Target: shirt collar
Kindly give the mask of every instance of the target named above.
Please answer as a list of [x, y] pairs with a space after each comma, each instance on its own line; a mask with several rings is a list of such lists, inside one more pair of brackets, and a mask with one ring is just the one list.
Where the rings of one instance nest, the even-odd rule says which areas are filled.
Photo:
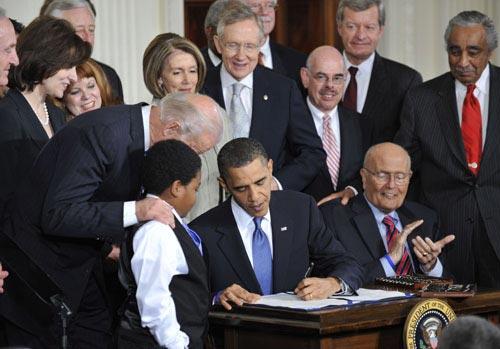
[[150, 121], [151, 105], [146, 105], [141, 107], [142, 118], [144, 131], [144, 151], [147, 151], [150, 147], [150, 141], [151, 143], [150, 134]]
[[221, 60], [209, 47], [208, 49], [208, 53], [209, 57], [212, 62], [214, 66], [218, 66], [221, 62]]
[[313, 104], [310, 100], [309, 95], [306, 99], [308, 107], [313, 115], [313, 116], [318, 117], [321, 119], [323, 119], [323, 117], [326, 113], [327, 114], [331, 117], [333, 117], [337, 111], [338, 107], [339, 106], [336, 106], [331, 110], [327, 112], [324, 112], [320, 110], [316, 107]]
[[393, 220], [395, 225], [396, 224], [397, 224], [399, 220], [399, 216], [398, 216], [396, 211], [392, 211], [388, 213], [385, 213], [380, 210], [376, 207], [367, 199], [365, 193], [364, 195], [365, 199], [369, 206], [372, 212], [375, 217], [376, 221], [379, 225], [383, 220], [385, 216], [390, 216]]
[[[238, 227], [247, 227], [251, 224], [255, 224], [253, 222], [254, 217], [250, 216], [236, 201], [233, 196], [232, 198], [231, 196], [231, 206], [234, 217]], [[267, 213], [263, 217], [264, 220], [266, 220], [270, 221], [270, 208]]]
[[375, 52], [374, 52], [365, 60], [360, 64], [358, 65], [353, 65], [348, 59], [346, 55], [345, 50], [343, 53], [345, 65], [346, 65], [346, 69], [348, 69], [352, 66], [357, 67], [359, 72], [369, 75], [370, 75], [373, 68], [374, 60], [375, 56]]
[[226, 69], [223, 63], [221, 66], [220, 74], [221, 78], [221, 85], [223, 89], [231, 87], [233, 84], [238, 82], [251, 89], [253, 88], [253, 72], [247, 75], [246, 77], [239, 81], [234, 78]]
[[[168, 204], [171, 209], [171, 210], [174, 215], [182, 224], [186, 225], [186, 224], [183, 219], [175, 209], [175, 208], [165, 201]], [[164, 201], [164, 200], [159, 197], [159, 196], [152, 194], [147, 194], [146, 197], [155, 198], [156, 198], [160, 199]]]
[[[476, 89], [481, 93], [488, 95], [489, 90], [488, 86], [490, 75], [490, 68], [488, 63], [485, 68], [481, 74], [480, 78], [476, 81], [475, 86], [476, 84]], [[460, 80], [455, 79], [455, 87], [460, 91], [465, 91], [466, 93], [467, 88], [468, 87], [459, 81]]]
[[272, 57], [271, 56], [270, 39], [268, 35], [263, 45], [261, 46], [260, 51], [261, 52], [263, 53], [266, 58]]

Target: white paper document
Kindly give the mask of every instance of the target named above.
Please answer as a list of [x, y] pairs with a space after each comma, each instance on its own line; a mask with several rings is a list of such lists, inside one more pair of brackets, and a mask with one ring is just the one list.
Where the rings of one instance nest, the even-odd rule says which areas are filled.
[[357, 292], [358, 296], [333, 296], [327, 299], [321, 300], [304, 301], [295, 295], [288, 293], [282, 293], [264, 296], [259, 299], [260, 300], [253, 304], [268, 306], [304, 310], [315, 310], [327, 307], [357, 304], [364, 302], [375, 302], [393, 298], [408, 297], [412, 295], [396, 291], [391, 291], [367, 289], [360, 288]]

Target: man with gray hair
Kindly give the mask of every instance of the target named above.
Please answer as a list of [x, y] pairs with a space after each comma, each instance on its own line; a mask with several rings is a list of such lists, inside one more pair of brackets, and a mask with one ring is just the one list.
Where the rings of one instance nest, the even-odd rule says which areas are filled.
[[498, 230], [500, 223], [500, 140], [500, 69], [488, 62], [498, 43], [497, 33], [491, 19], [478, 11], [464, 11], [451, 19], [445, 33], [445, 41], [450, 71], [425, 83], [411, 91], [406, 97], [401, 114], [401, 126], [395, 140], [408, 150], [412, 158], [414, 172], [419, 176], [420, 186], [415, 188], [420, 202], [436, 210], [441, 220], [443, 230], [456, 235], [456, 241], [451, 244], [447, 254], [447, 261], [451, 272], [460, 283], [474, 283], [486, 287], [500, 287], [500, 234]]
[[[42, 8], [45, 10], [41, 15], [49, 15], [58, 18], [64, 19], [70, 22], [75, 29], [77, 35], [94, 47], [95, 21], [95, 15], [90, 3], [86, 0], [54, 0]], [[113, 94], [119, 101], [123, 101], [123, 93], [121, 81], [115, 70], [110, 66], [98, 61], [96, 61], [101, 67], [105, 73], [106, 77], [112, 88]]]
[[385, 10], [382, 0], [340, 0], [337, 11], [337, 28], [344, 47], [344, 58], [349, 72], [345, 86], [345, 92], [342, 105], [367, 116], [372, 119], [374, 127], [374, 135], [373, 144], [385, 141], [392, 141], [399, 127], [399, 115], [404, 97], [410, 88], [422, 83], [422, 77], [418, 72], [407, 66], [380, 56], [376, 51], [379, 41], [383, 35], [385, 23]]
[[219, 53], [216, 48], [213, 39], [216, 34], [217, 30], [217, 25], [220, 18], [225, 9], [231, 2], [236, 0], [217, 0], [212, 3], [208, 9], [205, 19], [204, 24], [204, 31], [207, 41], [207, 47], [202, 48], [201, 51], [204, 57], [208, 69], [218, 66], [221, 62], [221, 58]]
[[[16, 192], [11, 215], [0, 236], [0, 240], [9, 241], [11, 246], [21, 249], [31, 261], [40, 267], [62, 291], [63, 299], [73, 313], [68, 322], [69, 343], [71, 347], [86, 348], [106, 348], [109, 341], [109, 314], [104, 294], [100, 249], [105, 241], [121, 240], [126, 228], [137, 223], [154, 219], [166, 224], [173, 224], [173, 218], [170, 208], [163, 200], [156, 198], [146, 198], [136, 202], [141, 190], [139, 177], [145, 151], [156, 142], [166, 139], [177, 139], [186, 143], [199, 154], [211, 148], [219, 141], [222, 129], [218, 105], [210, 97], [194, 94], [173, 93], [165, 97], [159, 107], [136, 105], [123, 105], [95, 110], [69, 124], [52, 138], [41, 152], [24, 185]], [[17, 305], [22, 316], [30, 318], [23, 323], [7, 324], [7, 338], [11, 335], [16, 339], [12, 344], [34, 347], [54, 347], [58, 326], [56, 322], [37, 322], [42, 314], [35, 314], [24, 308], [25, 304], [20, 301]], [[2, 296], [15, 295], [19, 290], [12, 288]], [[21, 260], [9, 260], [11, 264], [24, 262]], [[26, 280], [34, 275], [23, 275]]]
[[314, 178], [324, 162], [325, 156], [320, 140], [315, 131], [313, 122], [307, 110], [296, 83], [285, 76], [258, 65], [259, 50], [265, 39], [265, 35], [261, 20], [253, 12], [249, 7], [239, 2], [234, 2], [224, 12], [218, 24], [217, 34], [214, 38], [216, 48], [221, 55], [223, 64], [209, 71], [203, 88], [204, 92], [215, 99], [220, 105], [224, 105], [228, 113], [233, 132], [233, 138], [244, 137], [254, 138], [261, 142], [275, 165], [273, 188], [277, 190], [280, 186], [286, 189], [303, 190]]

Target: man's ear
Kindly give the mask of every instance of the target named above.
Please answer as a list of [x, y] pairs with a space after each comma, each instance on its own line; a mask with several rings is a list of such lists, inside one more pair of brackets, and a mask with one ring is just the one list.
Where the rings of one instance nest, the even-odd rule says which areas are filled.
[[220, 186], [224, 189], [228, 191], [229, 191], [227, 187], [227, 185], [224, 180], [220, 175], [217, 179], [219, 183]]
[[162, 135], [167, 139], [176, 139], [178, 138], [180, 133], [179, 131], [181, 126], [180, 126], [179, 122], [175, 121], [174, 121], [167, 124], [164, 124], [162, 132]]
[[214, 35], [213, 39], [214, 41], [215, 46], [219, 54], [222, 54], [222, 44], [218, 35]]
[[271, 174], [272, 176], [273, 170], [273, 160], [271, 159], [269, 159], [267, 165], [267, 167]]
[[310, 80], [309, 82], [310, 77], [309, 76], [309, 72], [307, 68], [305, 67], [301, 67], [300, 71], [300, 75], [302, 83], [306, 89], [308, 88], [309, 84]]

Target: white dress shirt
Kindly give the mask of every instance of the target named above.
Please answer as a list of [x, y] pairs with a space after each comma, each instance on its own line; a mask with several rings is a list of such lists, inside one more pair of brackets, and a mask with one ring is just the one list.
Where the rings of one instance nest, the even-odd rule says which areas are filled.
[[[368, 58], [359, 65], [354, 65], [350, 63], [344, 51], [344, 61], [347, 70], [352, 66], [359, 68], [356, 75], [357, 89], [357, 106], [356, 110], [359, 114], [362, 112], [366, 99], [371, 78], [375, 55], [375, 52], [371, 54]], [[347, 79], [345, 85], [344, 94], [349, 84], [350, 78], [350, 74], [347, 74]]]
[[[169, 288], [172, 278], [176, 275], [185, 275], [190, 272], [181, 246], [174, 232], [171, 227], [157, 221], [150, 221], [139, 228], [134, 237], [133, 242], [134, 255], [131, 260], [131, 267], [137, 286], [136, 296], [142, 327], [147, 327], [158, 343], [162, 346], [169, 348], [188, 348], [189, 338], [186, 333], [182, 332], [177, 321], [175, 305]], [[172, 207], [173, 213], [180, 222], [181, 218]]]
[[214, 66], [218, 66], [221, 62], [221, 60], [209, 47], [208, 49], [208, 54], [211, 61]]
[[[128, 201], [124, 202], [123, 211], [123, 224], [124, 228], [131, 226], [138, 223], [138, 219], [136, 215], [136, 201]], [[150, 133], [149, 124], [151, 108], [151, 105], [141, 106], [142, 117], [143, 121], [144, 135], [144, 150], [145, 152], [149, 149], [150, 145]]]
[[[238, 230], [241, 236], [244, 246], [246, 252], [249, 260], [253, 268], [253, 251], [252, 247], [253, 235], [255, 228], [254, 217], [250, 216], [243, 208], [240, 207], [232, 196], [231, 201], [231, 206], [232, 212], [236, 222]], [[270, 209], [267, 213], [263, 218], [261, 222], [261, 229], [265, 234], [269, 242], [271, 253], [273, 256], [273, 246], [272, 233], [271, 220]]]
[[[396, 228], [401, 232], [403, 228], [397, 212], [393, 211], [389, 213], [385, 213], [381, 211], [377, 208], [371, 204], [365, 196], [365, 198], [376, 220], [378, 229], [386, 251], [388, 253], [388, 248], [386, 234], [387, 236], [387, 228], [383, 222], [384, 217], [388, 215], [392, 218], [395, 223]], [[383, 255], [379, 260], [384, 270], [387, 277], [391, 277], [396, 275], [394, 270]], [[429, 271], [423, 273], [429, 276], [442, 277], [443, 267], [438, 257], [436, 264], [433, 269]], [[406, 242], [405, 246], [408, 252], [412, 266], [414, 271], [416, 271], [415, 264], [413, 260], [410, 248], [408, 242]]]
[[[480, 103], [482, 124], [482, 146], [484, 147], [485, 142], [486, 138], [486, 134], [488, 119], [489, 104], [490, 76], [490, 69], [488, 64], [483, 71], [480, 77], [476, 83], [476, 87], [473, 93]], [[459, 123], [461, 126], [462, 118], [463, 104], [466, 94], [467, 90], [467, 86], [462, 84], [459, 80], [455, 80], [455, 93], [456, 97], [458, 114], [459, 118]]]
[[339, 153], [340, 155], [341, 147], [341, 139], [339, 119], [338, 108], [336, 105], [334, 109], [327, 112], [323, 112], [314, 106], [311, 102], [309, 97], [307, 97], [306, 101], [312, 116], [316, 129], [318, 135], [322, 140], [323, 134], [323, 118], [326, 113], [330, 116], [330, 126], [336, 140]]
[[240, 95], [242, 102], [244, 108], [249, 118], [250, 123], [246, 126], [248, 136], [250, 130], [251, 118], [252, 114], [253, 94], [253, 72], [248, 75], [240, 81], [236, 80], [226, 69], [223, 64], [220, 71], [221, 85], [223, 93], [224, 101], [228, 115], [231, 111], [229, 110], [231, 105], [231, 101], [233, 93], [233, 84], [238, 82], [244, 85]]
[[268, 35], [265, 42], [263, 45], [260, 49], [260, 51], [262, 54], [263, 65], [269, 69], [273, 69], [272, 55], [270, 45], [270, 39]]

